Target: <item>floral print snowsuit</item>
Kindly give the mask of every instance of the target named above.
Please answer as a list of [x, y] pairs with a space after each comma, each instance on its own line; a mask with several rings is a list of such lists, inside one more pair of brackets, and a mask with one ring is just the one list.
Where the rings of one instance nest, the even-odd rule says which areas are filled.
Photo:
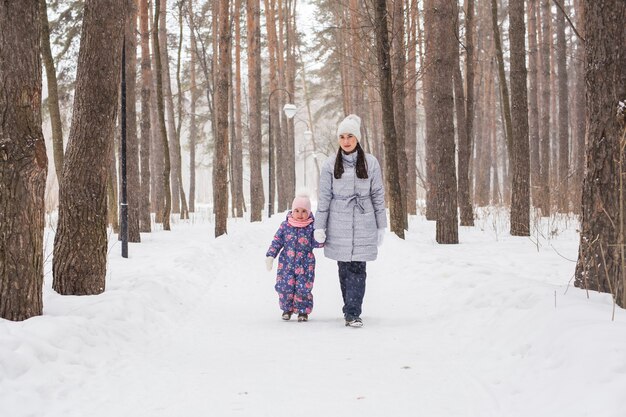
[[[312, 249], [324, 247], [322, 243], [318, 243], [313, 237], [313, 222], [303, 227], [292, 226], [287, 219], [281, 223], [265, 256], [275, 257], [280, 253], [278, 263], [275, 289], [279, 296], [279, 305], [282, 311], [309, 314], [313, 307], [313, 300], [312, 291], [315, 274], [315, 257]], [[311, 213], [310, 218], [314, 217]]]

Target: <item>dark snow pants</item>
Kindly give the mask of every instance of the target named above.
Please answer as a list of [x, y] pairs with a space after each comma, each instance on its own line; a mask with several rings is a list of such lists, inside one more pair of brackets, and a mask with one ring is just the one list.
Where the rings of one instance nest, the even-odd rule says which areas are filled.
[[366, 272], [366, 262], [355, 261], [351, 262], [346, 262], [338, 261], [338, 266], [340, 285], [344, 303], [343, 309], [344, 317], [348, 319], [360, 317], [362, 310], [362, 304], [365, 292]]

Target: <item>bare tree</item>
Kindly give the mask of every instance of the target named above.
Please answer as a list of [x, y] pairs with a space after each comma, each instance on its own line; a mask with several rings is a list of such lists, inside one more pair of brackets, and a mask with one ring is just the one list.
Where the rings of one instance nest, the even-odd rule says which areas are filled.
[[569, 125], [568, 94], [569, 92], [566, 53], [567, 55], [567, 46], [565, 30], [565, 18], [564, 14], [561, 10], [557, 10], [556, 17], [556, 21], [557, 43], [556, 47], [558, 71], [558, 153], [558, 192], [557, 207], [560, 212], [565, 213], [569, 212], [569, 173], [570, 169], [569, 152]]
[[213, 196], [215, 216], [215, 238], [227, 233], [228, 201], [228, 151], [229, 147], [228, 128], [228, 101], [230, 61], [229, 46], [231, 42], [229, 0], [220, 0], [219, 5], [217, 34], [218, 40], [216, 85], [215, 94], [215, 104], [217, 127], [217, 135], [215, 139], [215, 147], [213, 171]]
[[587, 168], [583, 188], [582, 226], [578, 258], [575, 273], [575, 283], [577, 287], [612, 293], [617, 304], [626, 308], [626, 276], [624, 231], [626, 219], [624, 208], [625, 188], [624, 179], [626, 172], [626, 109], [624, 104], [626, 100], [626, 57], [623, 46], [626, 36], [626, 2], [619, 0], [598, 0], [586, 2], [584, 25], [585, 30], [587, 126]]
[[512, 111], [512, 135], [510, 143], [512, 147], [510, 152], [512, 169], [512, 192], [510, 226], [512, 236], [530, 236], [530, 188], [528, 121], [527, 74], [525, 59], [525, 43], [524, 0], [509, 0], [509, 31], [511, 64], [510, 62]]
[[398, 144], [396, 136], [396, 129], [394, 119], [394, 106], [390, 54], [390, 45], [388, 33], [387, 7], [386, 0], [375, 0], [375, 25], [377, 56], [379, 71], [380, 94], [383, 116], [385, 156], [385, 175], [389, 191], [390, 223], [390, 230], [404, 240], [405, 215], [406, 211], [404, 208], [405, 198], [401, 192], [399, 177], [398, 156]]
[[140, 242], [139, 209], [140, 197], [139, 146], [137, 134], [137, 113], [136, 109], [137, 61], [136, 43], [137, 23], [137, 14], [138, 10], [134, 0], [127, 0], [129, 13], [127, 22], [125, 39], [126, 47], [126, 94], [127, 98], [126, 103], [126, 130], [127, 134], [126, 143], [127, 148], [126, 153], [128, 196], [128, 242]]
[[[458, 201], [460, 212], [461, 225], [466, 226], [473, 226], [473, 210], [470, 198], [469, 165], [470, 153], [470, 143], [471, 143], [467, 129], [467, 105], [461, 70], [459, 47], [459, 42], [455, 42], [452, 46], [451, 51], [453, 59], [453, 74], [454, 100], [457, 124], [456, 132], [458, 140]], [[459, 34], [459, 13], [458, 4], [454, 2], [453, 7], [455, 35], [455, 39], [460, 39]], [[473, 86], [468, 83], [467, 88], [468, 96], [470, 90], [473, 90]]]
[[104, 291], [107, 259], [106, 202], [107, 157], [112, 145], [111, 140], [117, 106], [121, 64], [121, 54], [127, 4], [126, 0], [87, 0], [85, 4], [77, 74], [73, 113], [59, 194], [59, 219], [54, 245], [53, 270], [53, 289], [63, 295], [80, 295], [97, 294]]
[[260, 31], [260, 0], [247, 0], [247, 61], [248, 67], [249, 127], [250, 180], [250, 197], [251, 211], [250, 218], [253, 222], [262, 220], [262, 212], [264, 201], [263, 183], [261, 172], [261, 153], [262, 147], [261, 124], [261, 58], [260, 44], [261, 40]]
[[[157, 131], [162, 143], [164, 167], [162, 175], [162, 180], [164, 196], [164, 203], [162, 219], [164, 230], [170, 230], [171, 193], [170, 182], [171, 165], [170, 164], [170, 154], [165, 121], [165, 111], [163, 79], [163, 66], [161, 62], [161, 55], [159, 33], [159, 20], [161, 8], [160, 3], [161, 0], [155, 0], [155, 10], [153, 27], [152, 31], [153, 51], [155, 59], [156, 75], [156, 82], [157, 118], [158, 127]], [[162, 47], [167, 48], [167, 43]]]
[[527, 9], [528, 29], [528, 58], [529, 56], [528, 79], [529, 129], [530, 163], [531, 183], [531, 195], [533, 203], [536, 207], [539, 199], [539, 178], [540, 170], [539, 147], [539, 122], [538, 99], [538, 59], [537, 36], [537, 0], [529, 0]]
[[139, 0], [140, 29], [141, 43], [141, 112], [140, 131], [141, 137], [140, 142], [140, 202], [139, 206], [140, 232], [151, 232], [150, 199], [151, 172], [150, 167], [150, 148], [152, 131], [151, 120], [151, 93], [153, 81], [151, 65], [150, 50], [149, 45], [150, 41], [148, 5], [148, 0]]
[[454, 58], [453, 48], [455, 48], [454, 23], [455, 17], [452, 2], [448, 0], [434, 0], [432, 9], [425, 12], [432, 14], [432, 38], [435, 46], [431, 63], [433, 72], [432, 87], [432, 95], [434, 114], [432, 136], [437, 145], [437, 174], [436, 179], [437, 203], [436, 241], [441, 244], [458, 244], [457, 187], [455, 159], [453, 78]]
[[[0, 162], [0, 318], [19, 321], [42, 314], [43, 259], [44, 195], [48, 162], [41, 126], [41, 91], [42, 87], [40, 49], [40, 10], [37, 0], [26, 0], [17, 2], [0, 2], [0, 79], [2, 83], [0, 90]], [[15, 20], [17, 15], [20, 20], [19, 25]]]
[[545, 217], [550, 216], [551, 209], [550, 175], [550, 133], [551, 129], [550, 116], [551, 112], [550, 107], [551, 90], [550, 83], [550, 70], [551, 66], [550, 53], [550, 48], [551, 40], [549, 27], [549, 23], [551, 18], [550, 6], [551, 0], [539, 0], [541, 3], [541, 33], [542, 31], [540, 50], [541, 65], [540, 80], [541, 81], [540, 108], [541, 113], [540, 118], [539, 132], [540, 136], [540, 173], [539, 177], [540, 197], [537, 205], [540, 209], [541, 215]]
[[63, 149], [63, 140], [62, 123], [59, 104], [58, 87], [55, 65], [50, 46], [50, 32], [47, 14], [47, 9], [46, 0], [39, 0], [39, 11], [41, 19], [41, 51], [46, 73], [47, 87], [48, 95], [47, 99], [52, 131], [52, 135], [53, 155], [57, 179], [59, 182], [62, 174], [64, 147]]

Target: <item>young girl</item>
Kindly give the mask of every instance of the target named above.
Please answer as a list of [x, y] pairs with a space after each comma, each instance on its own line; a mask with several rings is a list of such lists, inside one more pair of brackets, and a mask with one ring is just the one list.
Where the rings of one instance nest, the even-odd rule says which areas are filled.
[[275, 257], [280, 253], [277, 271], [277, 278], [275, 288], [279, 296], [279, 305], [282, 311], [282, 320], [290, 320], [293, 313], [298, 312], [298, 322], [306, 322], [313, 306], [312, 290], [314, 281], [315, 267], [315, 257], [313, 253], [313, 248], [320, 248], [324, 245], [315, 241], [313, 237], [313, 224], [314, 220], [311, 210], [311, 203], [309, 197], [304, 194], [300, 194], [293, 200], [292, 209], [287, 215], [286, 220], [281, 223], [266, 254], [266, 270], [271, 271]]

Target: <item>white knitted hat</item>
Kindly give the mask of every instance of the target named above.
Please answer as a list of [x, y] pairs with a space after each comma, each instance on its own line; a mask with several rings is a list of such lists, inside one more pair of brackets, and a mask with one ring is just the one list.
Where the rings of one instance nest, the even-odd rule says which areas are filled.
[[361, 121], [360, 117], [354, 114], [349, 114], [344, 120], [339, 123], [337, 130], [337, 137], [342, 134], [349, 133], [353, 135], [360, 141], [361, 135], [360, 129]]

